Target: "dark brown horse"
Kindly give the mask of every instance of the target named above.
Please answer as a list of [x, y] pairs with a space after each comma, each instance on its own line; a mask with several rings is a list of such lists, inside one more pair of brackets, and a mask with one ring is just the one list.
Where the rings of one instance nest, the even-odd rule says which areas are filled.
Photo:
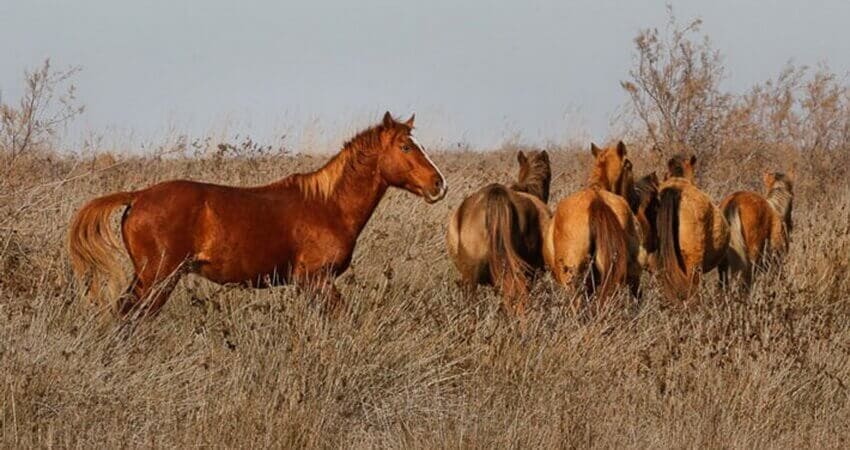
[[641, 231], [642, 245], [646, 252], [646, 261], [641, 263], [646, 270], [654, 271], [656, 267], [656, 252], [658, 248], [658, 235], [656, 225], [656, 220], [659, 206], [658, 193], [660, 182], [654, 171], [631, 184], [627, 193], [627, 199], [631, 210], [636, 218]]
[[90, 283], [90, 293], [97, 297], [102, 284], [110, 287], [113, 299], [117, 292], [116, 280], [122, 279], [121, 266], [115, 254], [122, 251], [109, 227], [111, 211], [126, 206], [121, 223], [123, 241], [135, 269], [135, 279], [118, 305], [121, 316], [136, 311], [142, 314], [156, 313], [163, 305], [182, 274], [195, 273], [217, 283], [240, 283], [257, 288], [292, 282], [328, 296], [328, 310], [335, 311], [341, 298], [332, 281], [349, 266], [357, 238], [388, 188], [399, 187], [424, 198], [429, 204], [443, 199], [447, 188], [444, 177], [412, 136], [413, 117], [401, 124], [386, 113], [381, 124], [365, 130], [344, 145], [343, 149], [322, 168], [312, 173], [293, 175], [265, 186], [240, 188], [180, 180], [161, 183], [139, 191], [117, 193], [92, 200], [79, 211], [70, 227], [69, 248], [75, 273]]
[[524, 315], [529, 289], [529, 280], [535, 271], [544, 267], [542, 252], [543, 234], [551, 216], [545, 204], [548, 200], [551, 172], [548, 154], [544, 151], [526, 154], [520, 151], [517, 155], [520, 169], [518, 182], [509, 187], [499, 184], [488, 185], [465, 199], [452, 215], [447, 232], [447, 243], [450, 256], [461, 274], [461, 285], [467, 295], [472, 295], [479, 284], [492, 284], [501, 290], [506, 310], [515, 312], [520, 316]]

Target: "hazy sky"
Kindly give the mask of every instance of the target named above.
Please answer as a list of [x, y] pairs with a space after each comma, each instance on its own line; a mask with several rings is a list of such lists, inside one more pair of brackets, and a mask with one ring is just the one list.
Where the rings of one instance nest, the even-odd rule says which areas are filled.
[[[321, 133], [344, 134], [377, 120], [386, 108], [404, 117], [415, 110], [421, 137], [433, 144], [463, 142], [489, 147], [516, 133], [529, 142], [560, 141], [575, 135], [604, 141], [611, 115], [626, 101], [618, 82], [626, 77], [633, 58], [633, 39], [640, 28], [664, 25], [666, 2], [653, 0], [611, 1], [366, 1], [86, 0], [0, 0], [0, 89], [7, 100], [20, 94], [23, 70], [50, 56], [55, 66], [82, 65], [76, 84], [87, 111], [70, 133], [79, 136], [84, 129], [154, 138], [168, 127], [200, 134], [228, 126], [227, 133], [250, 133], [265, 139], [284, 132], [297, 133], [316, 122]], [[697, 16], [704, 18], [704, 29], [727, 58], [729, 88], [739, 90], [777, 73], [786, 61], [812, 65], [827, 60], [834, 71], [844, 74], [850, 69], [850, 2], [845, 0], [718, 0], [672, 2], [680, 21]]]

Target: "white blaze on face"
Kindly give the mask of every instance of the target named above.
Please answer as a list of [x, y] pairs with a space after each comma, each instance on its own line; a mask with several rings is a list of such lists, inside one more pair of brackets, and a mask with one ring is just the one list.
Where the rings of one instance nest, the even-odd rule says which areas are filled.
[[[434, 169], [437, 173], [442, 181], [441, 186], [441, 190], [438, 195], [432, 197], [432, 199], [440, 199], [444, 197], [447, 191], [447, 182], [444, 176], [438, 167], [434, 163], [429, 156], [422, 145], [410, 134], [410, 139], [413, 144], [416, 145], [428, 162]], [[425, 194], [431, 197], [430, 192]]]

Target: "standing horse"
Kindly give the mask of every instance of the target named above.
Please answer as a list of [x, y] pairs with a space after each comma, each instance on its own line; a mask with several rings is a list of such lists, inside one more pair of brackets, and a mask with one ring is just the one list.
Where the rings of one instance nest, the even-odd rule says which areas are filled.
[[119, 303], [118, 312], [123, 316], [137, 310], [144, 315], [157, 313], [166, 301], [181, 275], [191, 272], [217, 283], [240, 283], [255, 287], [294, 283], [327, 294], [329, 311], [334, 311], [342, 300], [332, 281], [349, 266], [357, 238], [389, 186], [403, 188], [433, 203], [443, 198], [447, 189], [444, 177], [411, 135], [414, 118], [398, 123], [387, 111], [381, 124], [365, 130], [344, 145], [343, 149], [323, 167], [312, 173], [293, 175], [264, 186], [241, 188], [179, 180], [164, 182], [139, 191], [117, 193], [92, 200], [77, 213], [70, 228], [68, 248], [77, 278], [89, 277], [90, 293], [97, 296], [101, 284], [107, 284], [116, 295], [116, 280], [121, 279], [121, 266], [115, 255], [121, 250], [109, 226], [110, 213], [120, 207], [126, 207], [121, 223], [123, 242], [135, 269], [134, 281]]
[[772, 258], [782, 257], [787, 251], [789, 236], [792, 226], [791, 214], [793, 199], [793, 173], [787, 174], [777, 173], [764, 173], [765, 197], [753, 192], [743, 191], [734, 193], [724, 199], [720, 206], [730, 226], [730, 241], [725, 260], [720, 269], [722, 279], [725, 283], [729, 270], [742, 275], [746, 288], [751, 285], [754, 272], [758, 267]]
[[[631, 164], [626, 158], [626, 148], [622, 141], [604, 150], [591, 143], [591, 150], [595, 160], [587, 188], [573, 194], [560, 202], [545, 236], [545, 259], [556, 281], [573, 290], [584, 278], [585, 274], [589, 275], [587, 286], [590, 293], [598, 288], [597, 297], [598, 306], [602, 307], [617, 285], [627, 281], [633, 294], [638, 295], [640, 281], [642, 252], [639, 226], [624, 197], [630, 189], [631, 175]], [[573, 308], [577, 310], [579, 305], [575, 304]]]
[[523, 317], [529, 290], [529, 280], [535, 271], [544, 267], [542, 252], [543, 233], [550, 220], [550, 213], [546, 205], [549, 195], [551, 172], [548, 154], [544, 152], [518, 153], [517, 157], [520, 167], [518, 182], [509, 187], [499, 184], [490, 184], [465, 199], [452, 215], [448, 226], [447, 243], [450, 256], [461, 274], [461, 284], [467, 295], [473, 295], [479, 284], [492, 284], [501, 290], [506, 310]]
[[646, 252], [646, 261], [642, 264], [646, 270], [654, 271], [656, 267], [656, 252], [658, 248], [658, 237], [656, 225], [656, 221], [659, 203], [658, 199], [659, 179], [653, 171], [632, 184], [627, 196], [629, 206], [635, 217], [640, 228], [642, 245]]
[[720, 209], [715, 206], [709, 197], [695, 186], [693, 170], [696, 162], [695, 156], [688, 159], [678, 155], [668, 161], [668, 176], [660, 187], [657, 226], [659, 240], [658, 263], [663, 272], [662, 281], [670, 297], [686, 301], [692, 296], [699, 284], [701, 273], [708, 273], [720, 264], [724, 258], [729, 239], [728, 225]]

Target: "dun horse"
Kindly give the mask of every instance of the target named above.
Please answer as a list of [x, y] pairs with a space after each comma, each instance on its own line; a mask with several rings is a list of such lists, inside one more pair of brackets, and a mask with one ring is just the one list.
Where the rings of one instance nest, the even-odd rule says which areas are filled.
[[451, 217], [447, 234], [447, 241], [449, 253], [461, 275], [460, 283], [468, 295], [473, 294], [479, 284], [493, 284], [502, 291], [506, 311], [514, 311], [520, 316], [524, 315], [529, 289], [529, 278], [533, 276], [533, 272], [544, 267], [542, 253], [543, 233], [550, 220], [550, 213], [546, 205], [549, 195], [551, 172], [548, 154], [544, 151], [526, 154], [519, 152], [517, 156], [520, 167], [518, 182], [509, 187], [499, 184], [488, 185], [464, 200]]
[[687, 158], [677, 155], [668, 162], [668, 172], [667, 177], [660, 187], [657, 226], [659, 241], [659, 266], [663, 272], [662, 281], [670, 296], [682, 300], [688, 300], [698, 287], [701, 273], [707, 273], [717, 267], [723, 260], [729, 240], [728, 225], [720, 209], [714, 206], [710, 198], [694, 185], [694, 175], [695, 157]]
[[[560, 202], [545, 236], [545, 249], [544, 256], [556, 282], [573, 289], [584, 279], [590, 293], [598, 288], [597, 303], [600, 308], [617, 285], [627, 281], [633, 293], [638, 295], [643, 255], [639, 226], [624, 197], [630, 189], [631, 174], [630, 163], [626, 158], [626, 146], [620, 141], [617, 145], [603, 150], [592, 144], [591, 148], [595, 161], [589, 180], [589, 187], [571, 195]], [[580, 305], [574, 304], [574, 311]]]
[[782, 256], [787, 252], [790, 232], [792, 228], [791, 216], [793, 197], [793, 183], [794, 177], [793, 172], [787, 175], [782, 173], [764, 173], [765, 197], [753, 192], [742, 191], [729, 195], [721, 204], [724, 215], [730, 226], [730, 241], [725, 260], [719, 271], [724, 282], [727, 277], [727, 271], [742, 275], [745, 285], [749, 288], [755, 270], [765, 262]]
[[121, 223], [123, 242], [135, 269], [135, 279], [119, 304], [119, 313], [123, 316], [135, 311], [145, 315], [155, 313], [162, 307], [182, 274], [191, 272], [218, 283], [240, 283], [256, 287], [295, 283], [328, 295], [327, 308], [332, 311], [338, 307], [340, 296], [333, 284], [334, 278], [349, 266], [357, 238], [389, 186], [398, 187], [422, 197], [430, 204], [442, 199], [447, 189], [444, 177], [412, 136], [414, 117], [403, 123], [397, 121], [387, 112], [381, 123], [360, 133], [323, 167], [313, 173], [293, 175], [265, 186], [242, 188], [179, 180], [161, 183], [139, 191], [114, 193], [91, 201], [78, 212], [70, 228], [69, 247], [74, 270], [79, 278], [89, 277], [90, 293], [96, 296], [101, 285], [107, 283], [117, 295], [115, 281], [121, 278], [121, 267], [115, 255], [121, 250], [109, 226], [111, 212], [120, 207], [126, 207]]

